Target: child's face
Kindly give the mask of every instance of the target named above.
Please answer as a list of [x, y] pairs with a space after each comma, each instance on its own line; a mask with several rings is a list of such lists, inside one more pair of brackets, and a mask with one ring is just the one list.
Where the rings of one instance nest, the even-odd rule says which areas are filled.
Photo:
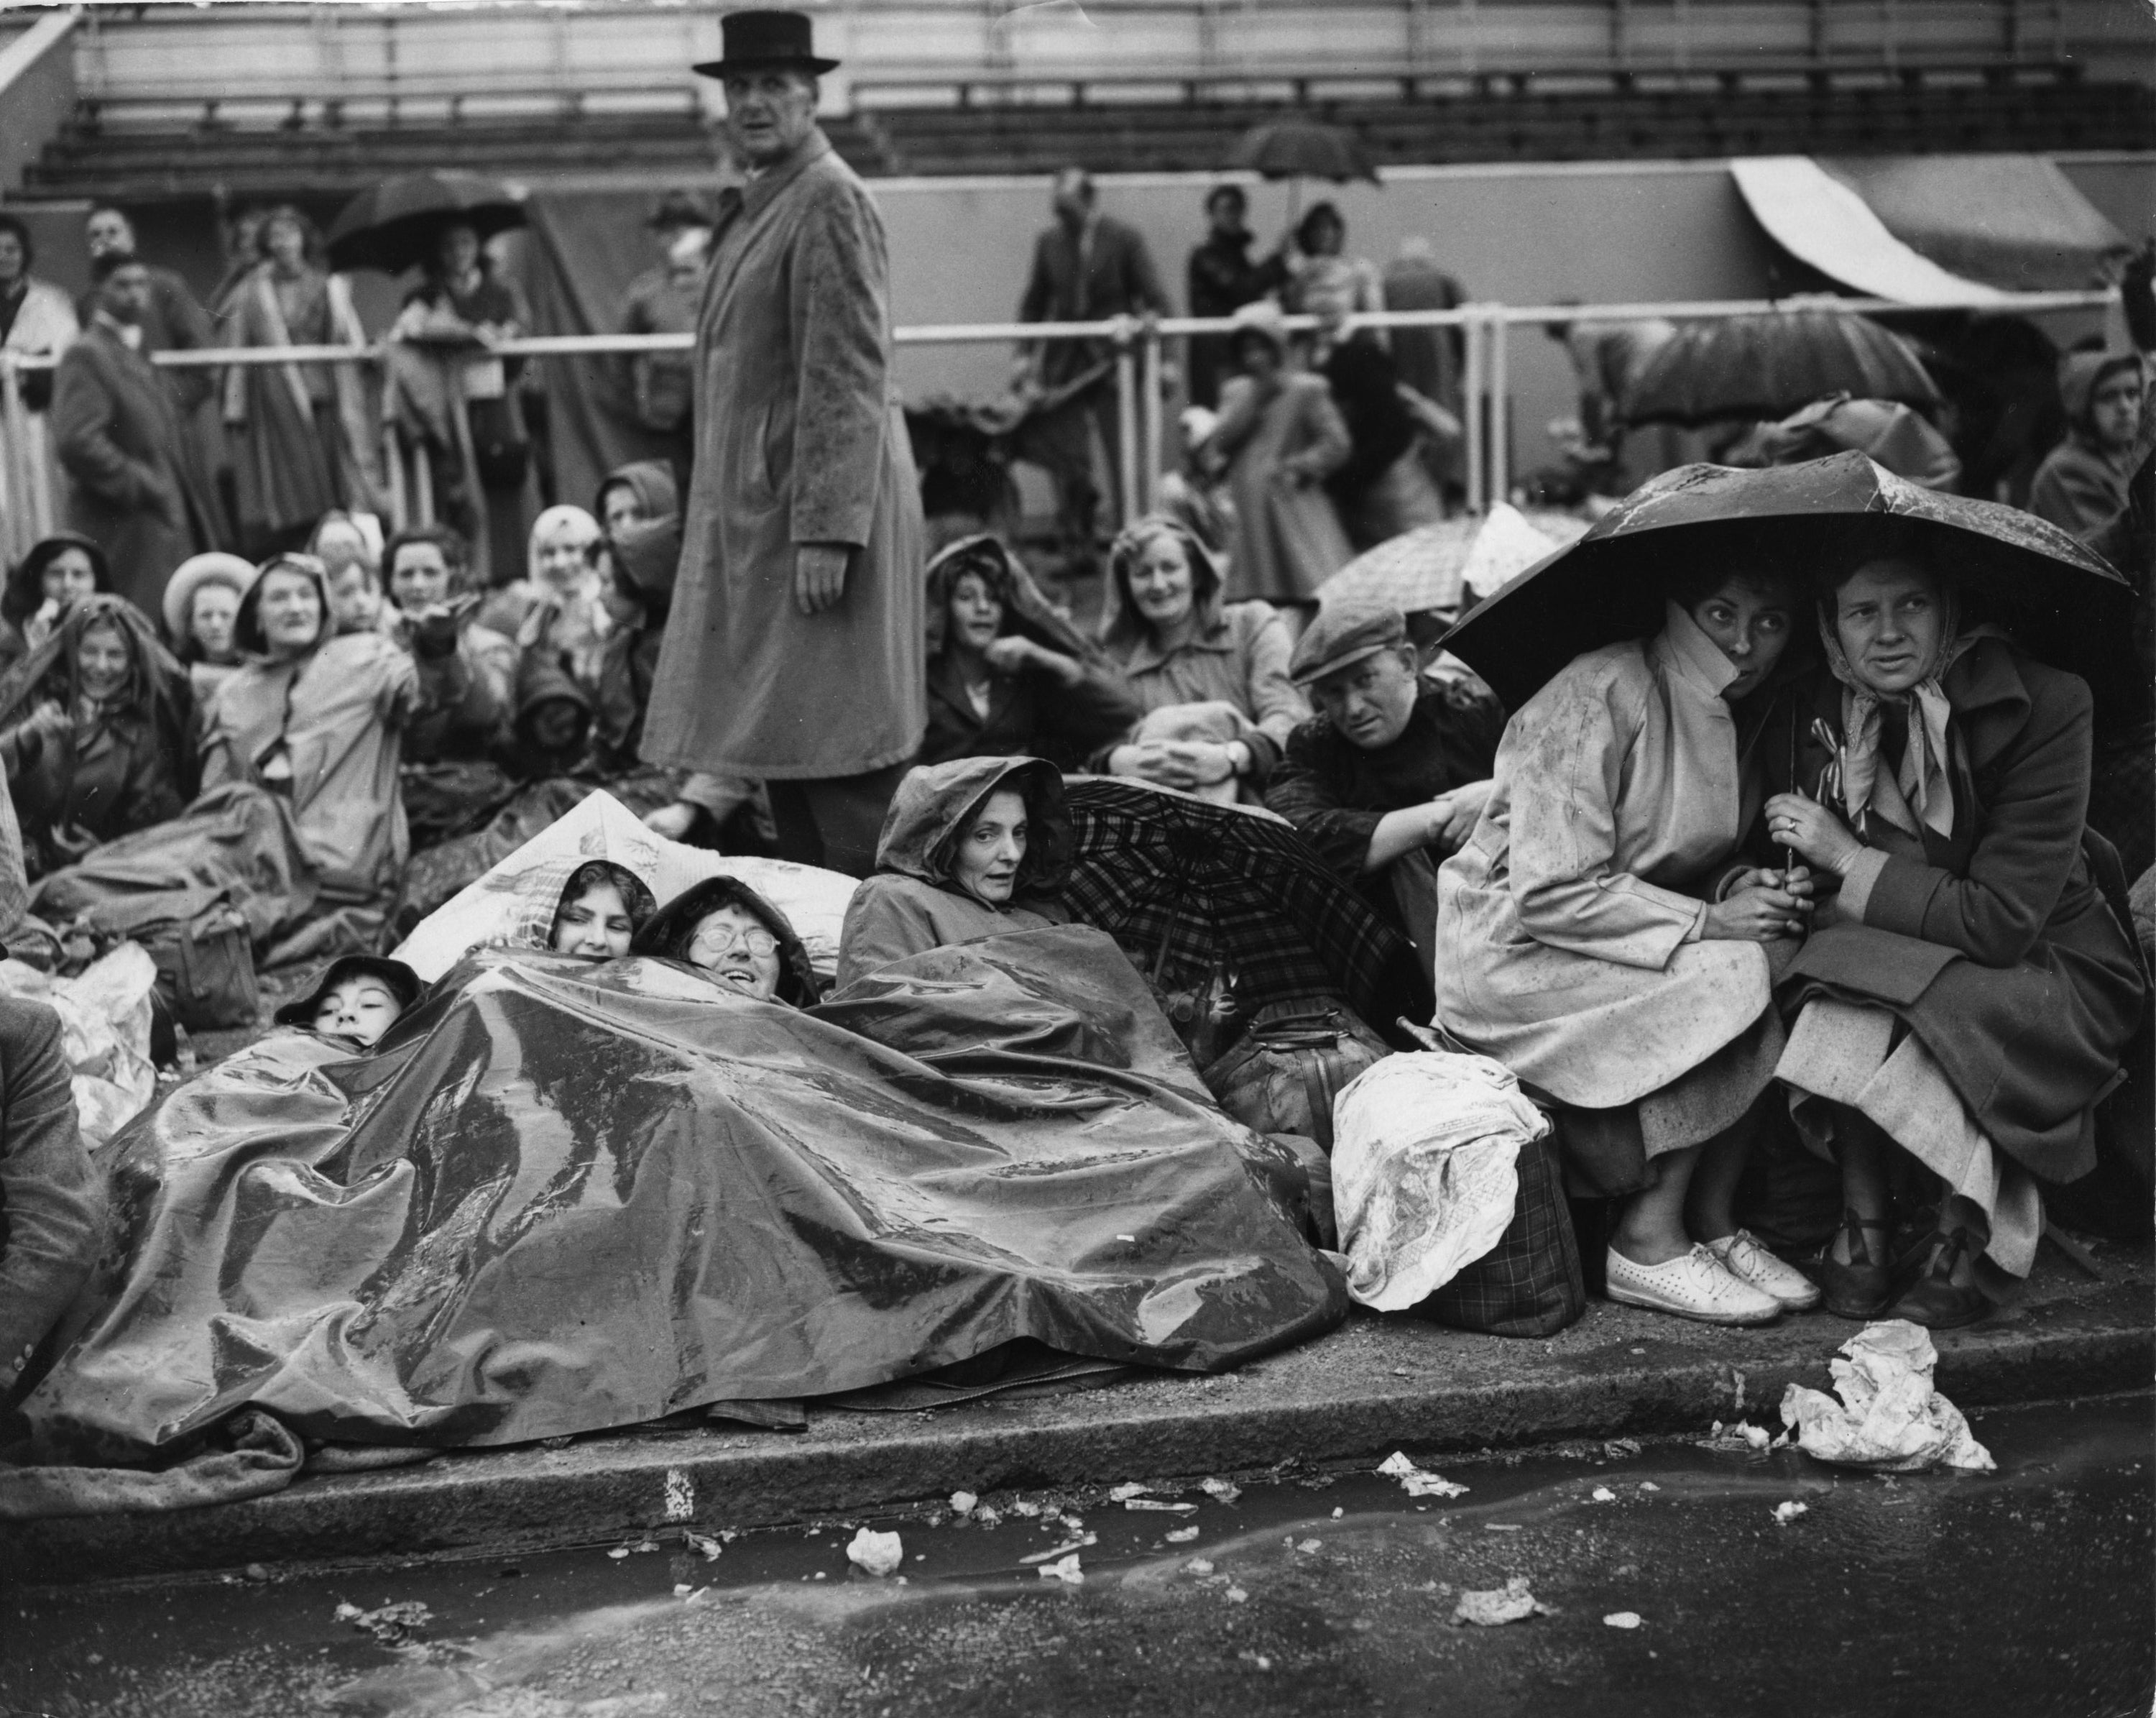
[[558, 753], [574, 748], [582, 739], [585, 713], [581, 707], [567, 698], [548, 698], [531, 707], [526, 714], [526, 728], [531, 741], [539, 750]]
[[325, 995], [317, 1009], [313, 1023], [316, 1031], [352, 1039], [367, 1047], [375, 1045], [400, 1016], [403, 1008], [388, 985], [379, 979], [363, 975], [342, 980]]
[[574, 900], [563, 903], [558, 910], [552, 934], [552, 952], [598, 959], [615, 959], [627, 954], [634, 933], [634, 923], [617, 886], [603, 882], [588, 888]]

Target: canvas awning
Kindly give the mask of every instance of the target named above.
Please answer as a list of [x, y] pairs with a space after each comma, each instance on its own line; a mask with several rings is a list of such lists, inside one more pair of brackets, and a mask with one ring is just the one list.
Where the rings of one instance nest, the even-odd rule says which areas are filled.
[[2046, 157], [2026, 155], [1855, 157], [1774, 157], [1734, 160], [1729, 168], [1746, 202], [1767, 232], [1789, 253], [1849, 289], [1911, 305], [1981, 301], [2005, 291], [2076, 290], [2099, 284], [2107, 262], [2131, 249], [2126, 238]]

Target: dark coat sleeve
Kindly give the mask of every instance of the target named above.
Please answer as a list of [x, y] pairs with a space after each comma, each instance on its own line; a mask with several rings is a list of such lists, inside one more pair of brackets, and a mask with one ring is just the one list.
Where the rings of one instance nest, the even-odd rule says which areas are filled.
[[1055, 294], [1052, 268], [1049, 255], [1050, 235], [1044, 234], [1036, 240], [1030, 273], [1019, 305], [1018, 321], [1029, 322], [1048, 320], [1054, 306]]
[[1127, 299], [1133, 313], [1141, 314], [1149, 310], [1163, 316], [1172, 314], [1172, 304], [1162, 282], [1142, 234], [1133, 228], [1126, 229], [1125, 268]]
[[865, 193], [834, 182], [820, 183], [808, 205], [790, 265], [790, 312], [799, 365], [793, 455], [791, 531], [793, 543], [864, 546], [870, 542], [891, 419], [886, 315], [889, 291], [884, 232]]
[[1081, 678], [1075, 687], [1062, 686], [1044, 673], [1038, 676], [1042, 725], [1065, 743], [1069, 754], [1075, 758], [1086, 757], [1127, 734], [1145, 713], [1123, 676], [1111, 666], [1081, 661]]
[[0, 1117], [0, 1213], [5, 1213], [5, 1241], [0, 1247], [0, 1389], [10, 1383], [28, 1355], [64, 1312], [86, 1277], [100, 1244], [107, 1202], [104, 1186], [81, 1139], [58, 1016], [41, 1005], [0, 998], [0, 1079], [5, 1079]]
[[2059, 903], [2080, 854], [2091, 774], [2092, 699], [2086, 683], [2070, 675], [2023, 665], [2031, 695], [2025, 722], [1990, 759], [1978, 759], [1979, 779], [1990, 784], [1966, 877], [1900, 856], [1888, 856], [1863, 906], [1865, 923], [1954, 949], [1982, 965], [2008, 969], [2028, 957]]
[[50, 424], [56, 455], [70, 479], [111, 507], [130, 510], [153, 506], [169, 518], [170, 496], [162, 474], [153, 466], [127, 454], [112, 434], [110, 425], [118, 404], [96, 356], [80, 342], [63, 356], [57, 369]]
[[1353, 882], [1360, 879], [1371, 841], [1383, 813], [1348, 808], [1339, 797], [1327, 755], [1335, 743], [1330, 726], [1321, 717], [1301, 725], [1289, 737], [1279, 764], [1271, 774], [1264, 797], [1267, 807], [1290, 821], [1337, 873]]

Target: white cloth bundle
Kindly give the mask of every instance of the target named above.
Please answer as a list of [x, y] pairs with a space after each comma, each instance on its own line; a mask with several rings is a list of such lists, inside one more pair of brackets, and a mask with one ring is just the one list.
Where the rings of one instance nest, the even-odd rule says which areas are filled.
[[1548, 1132], [1548, 1123], [1502, 1065], [1480, 1055], [1425, 1052], [1389, 1056], [1365, 1071], [1340, 1093], [1335, 1103], [1334, 1197], [1350, 1294], [1358, 1303], [1381, 1310], [1403, 1310], [1417, 1304], [1495, 1247], [1512, 1221], [1518, 1195], [1518, 1150]]

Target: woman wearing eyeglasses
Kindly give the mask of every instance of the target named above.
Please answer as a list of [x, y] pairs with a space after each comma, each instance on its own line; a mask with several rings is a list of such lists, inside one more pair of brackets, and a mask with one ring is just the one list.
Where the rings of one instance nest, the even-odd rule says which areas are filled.
[[807, 1006], [818, 1000], [819, 988], [806, 949], [785, 916], [738, 879], [721, 876], [695, 884], [650, 920], [635, 937], [631, 953], [676, 961], [698, 970], [721, 988], [752, 1000]]

